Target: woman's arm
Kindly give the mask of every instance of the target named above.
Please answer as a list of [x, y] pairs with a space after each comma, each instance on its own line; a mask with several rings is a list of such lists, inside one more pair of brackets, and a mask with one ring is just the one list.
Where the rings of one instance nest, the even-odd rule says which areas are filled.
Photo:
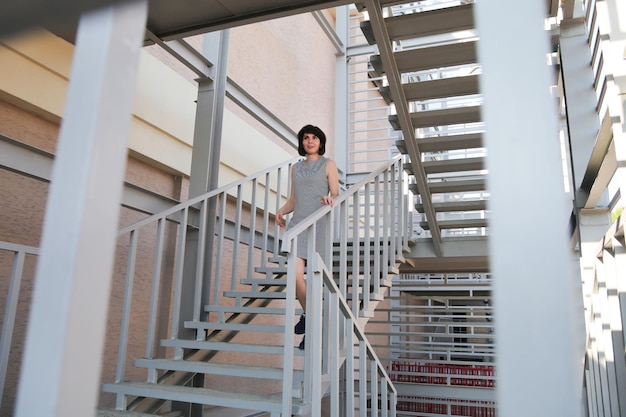
[[326, 164], [326, 172], [328, 181], [329, 189], [329, 196], [322, 197], [321, 203], [324, 205], [334, 206], [334, 198], [338, 196], [339, 192], [338, 173], [337, 166], [335, 160], [329, 159]]
[[286, 214], [290, 213], [294, 210], [295, 206], [295, 194], [294, 183], [293, 178], [294, 180], [294, 176], [295, 164], [292, 168], [291, 175], [292, 178], [291, 185], [290, 195], [286, 203], [277, 211], [275, 219], [276, 224], [282, 227], [285, 226], [284, 217]]

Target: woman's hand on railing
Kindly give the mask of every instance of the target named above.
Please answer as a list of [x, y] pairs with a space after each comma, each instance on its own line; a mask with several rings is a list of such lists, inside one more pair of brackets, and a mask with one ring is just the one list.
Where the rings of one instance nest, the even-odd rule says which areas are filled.
[[283, 212], [279, 210], [276, 214], [275, 218], [275, 222], [278, 226], [283, 227], [285, 226], [284, 216]]
[[321, 200], [321, 204], [324, 205], [330, 205], [328, 206], [334, 207], [335, 203], [334, 199], [330, 196], [322, 196]]

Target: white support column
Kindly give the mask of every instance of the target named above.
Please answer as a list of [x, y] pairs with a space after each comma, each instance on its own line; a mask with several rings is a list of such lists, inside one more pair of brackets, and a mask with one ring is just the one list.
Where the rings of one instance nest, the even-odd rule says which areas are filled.
[[626, 406], [626, 370], [624, 354], [625, 350], [622, 337], [623, 331], [619, 301], [618, 282], [621, 272], [618, 267], [616, 252], [622, 248], [618, 237], [612, 236], [603, 249], [604, 285], [600, 284], [599, 291], [603, 292], [606, 297], [603, 301], [602, 308], [603, 324], [602, 329], [606, 347], [605, 354], [607, 363], [608, 385], [612, 415], [621, 416]]
[[478, 51], [484, 74], [480, 82], [485, 99], [484, 114], [488, 160], [491, 219], [490, 257], [494, 283], [498, 414], [506, 417], [579, 416], [582, 391], [582, 375], [577, 374], [579, 358], [575, 355], [584, 338], [576, 334], [574, 310], [576, 295], [571, 281], [570, 254], [568, 250], [568, 218], [570, 209], [564, 189], [555, 102], [550, 93], [552, 69], [548, 67], [548, 33], [544, 30], [545, 4], [543, 0], [518, 1], [484, 0], [476, 3], [477, 26], [480, 38]]
[[[600, 125], [600, 121], [596, 109], [597, 101], [596, 94], [593, 88], [594, 76], [591, 65], [591, 51], [587, 41], [587, 35], [584, 21], [573, 23], [561, 28], [560, 39], [560, 57], [561, 69], [565, 86], [565, 97], [567, 104], [567, 121], [569, 129], [569, 138], [572, 155], [572, 167], [575, 181], [573, 185], [576, 190], [580, 187], [589, 161]], [[579, 204], [584, 205], [584, 201]]]
[[147, 1], [138, 1], [105, 8], [82, 16], [79, 25], [65, 112], [61, 128], [44, 223], [41, 246], [16, 406], [16, 417], [94, 416], [99, 392], [101, 367], [114, 252], [116, 242], [119, 212], [126, 161], [128, 136], [139, 55], [142, 44], [147, 13]]
[[345, 180], [349, 169], [349, 159], [348, 155], [349, 137], [349, 123], [350, 119], [349, 110], [349, 70], [348, 57], [346, 52], [349, 41], [349, 13], [348, 6], [336, 7], [336, 33], [342, 43], [343, 53], [336, 54], [335, 75], [335, 125], [334, 129], [335, 137], [333, 141], [335, 158], [339, 170], [343, 175], [341, 179]]

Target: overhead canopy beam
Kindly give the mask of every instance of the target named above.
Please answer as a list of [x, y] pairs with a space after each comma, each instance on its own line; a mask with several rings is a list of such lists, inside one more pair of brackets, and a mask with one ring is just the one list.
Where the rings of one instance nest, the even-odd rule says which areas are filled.
[[0, 37], [14, 34], [38, 26], [46, 26], [50, 24], [56, 24], [69, 21], [77, 22], [81, 14], [103, 7], [129, 1], [126, 0], [18, 0], [4, 0], [0, 2]]

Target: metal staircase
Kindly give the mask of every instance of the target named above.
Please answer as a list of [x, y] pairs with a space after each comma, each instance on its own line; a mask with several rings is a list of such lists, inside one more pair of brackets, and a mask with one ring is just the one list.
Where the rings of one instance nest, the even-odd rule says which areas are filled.
[[[483, 145], [484, 126], [481, 116], [482, 97], [479, 88], [479, 78], [482, 73], [477, 54], [477, 36], [474, 18], [474, 2], [465, 0], [426, 0], [414, 2], [381, 0], [360, 2], [359, 10], [362, 14], [358, 27], [363, 39], [373, 50], [367, 58], [367, 84], [373, 84], [390, 111], [387, 120], [392, 130], [390, 145], [407, 157], [404, 167], [410, 178], [409, 188], [415, 196], [416, 222], [413, 226], [413, 251], [394, 280], [385, 308], [377, 310], [377, 316], [368, 322], [366, 332], [389, 371], [398, 391], [398, 415], [415, 416], [448, 415], [495, 415], [494, 366], [494, 343], [491, 320], [491, 284], [486, 253], [478, 249], [488, 240], [488, 201], [486, 160], [487, 152]], [[354, 49], [366, 50], [365, 45], [353, 45]]]
[[[316, 213], [278, 239], [279, 231], [270, 219], [285, 198], [283, 190], [288, 190], [291, 160], [140, 221], [119, 231], [121, 245], [126, 246], [118, 270], [123, 271], [125, 286], [118, 349], [116, 380], [103, 384], [103, 393], [115, 395], [117, 412], [157, 414], [179, 411], [184, 415], [219, 415], [225, 411], [247, 415], [320, 415], [323, 406], [332, 415], [395, 415], [396, 390], [362, 329], [387, 291], [408, 247], [408, 218], [402, 157], [398, 156], [340, 194], [333, 209], [323, 205]], [[305, 350], [298, 349], [292, 329], [300, 312], [295, 300], [295, 243], [297, 235], [323, 219], [327, 225], [332, 244], [320, 249], [310, 243], [307, 267], [307, 304], [323, 307], [308, 311]], [[141, 325], [132, 316], [134, 302], [133, 291], [143, 277], [136, 272], [140, 257], [152, 252], [151, 270], [149, 313]], [[136, 328], [148, 330], [143, 353], [130, 335], [138, 333]], [[171, 295], [163, 285], [164, 279], [171, 274]], [[158, 333], [166, 320], [167, 334]], [[212, 245], [208, 244], [210, 234], [216, 235]], [[229, 266], [224, 259], [233, 259]]]
[[482, 143], [483, 125], [481, 117], [482, 99], [477, 85], [481, 70], [477, 55], [473, 1], [424, 1], [407, 3], [383, 0], [379, 2], [362, 2], [370, 18], [361, 22], [361, 30], [369, 43], [378, 47], [379, 52], [369, 58], [373, 77], [384, 77], [378, 90], [385, 101], [395, 107], [395, 113], [388, 116], [389, 124], [403, 137], [395, 142], [400, 152], [409, 156], [406, 168], [412, 177], [411, 190], [417, 195], [416, 208], [421, 215], [419, 227], [430, 238], [437, 256], [444, 256], [444, 241], [448, 238], [475, 236], [485, 236], [488, 222], [485, 157], [486, 151]]

